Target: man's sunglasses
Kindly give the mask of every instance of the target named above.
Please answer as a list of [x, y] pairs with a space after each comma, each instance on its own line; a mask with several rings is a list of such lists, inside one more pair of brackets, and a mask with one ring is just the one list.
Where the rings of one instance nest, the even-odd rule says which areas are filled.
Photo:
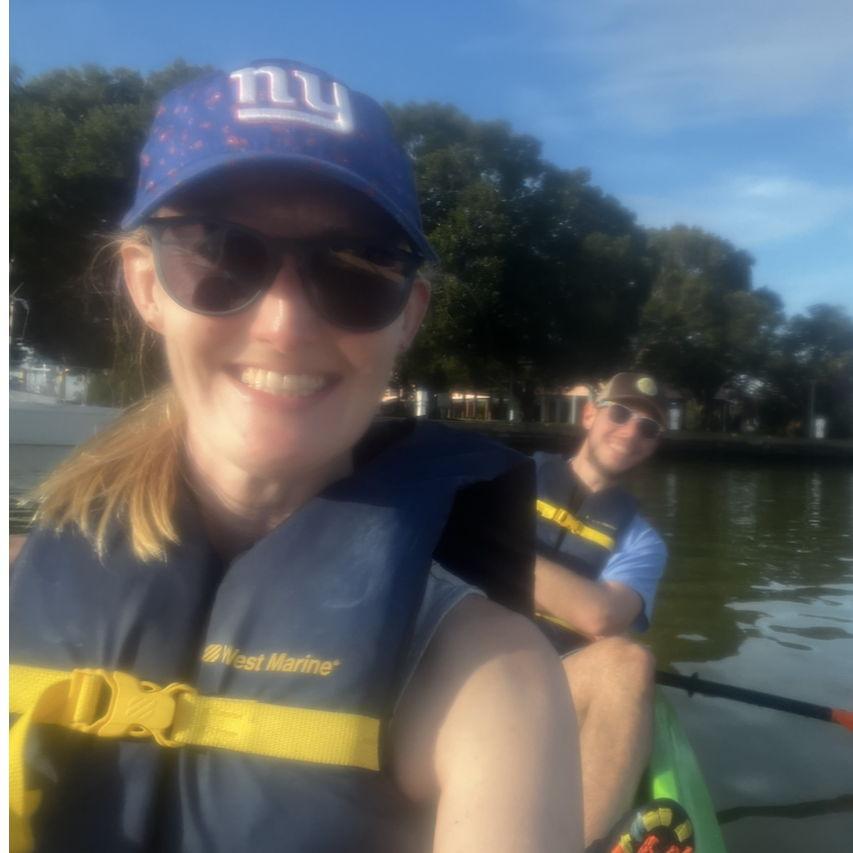
[[663, 430], [662, 426], [658, 421], [640, 414], [628, 407], [619, 403], [611, 401], [604, 401], [598, 404], [598, 408], [606, 408], [609, 420], [614, 424], [623, 425], [631, 421], [636, 421], [638, 435], [647, 440], [653, 440], [659, 437]]
[[206, 315], [221, 316], [237, 313], [247, 308], [271, 286], [280, 268], [284, 253], [294, 257], [308, 301], [322, 318], [339, 328], [357, 332], [380, 330], [397, 318], [407, 302], [422, 257], [412, 252], [376, 241], [333, 237], [310, 239], [274, 238], [239, 224], [208, 217], [179, 216], [150, 219], [143, 226], [151, 236], [156, 269], [162, 285], [173, 299], [186, 309]]

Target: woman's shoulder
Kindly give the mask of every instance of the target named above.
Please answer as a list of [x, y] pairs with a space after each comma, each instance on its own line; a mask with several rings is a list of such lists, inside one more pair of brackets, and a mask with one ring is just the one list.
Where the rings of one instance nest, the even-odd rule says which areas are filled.
[[527, 617], [506, 608], [481, 595], [466, 597], [443, 621], [436, 632], [433, 641], [436, 655], [443, 655], [452, 658], [460, 654], [472, 661], [479, 654], [484, 662], [507, 654], [528, 656], [531, 662], [544, 654], [544, 662], [550, 664], [553, 656], [553, 650], [536, 625]]
[[450, 612], [468, 597], [484, 597], [484, 593], [476, 587], [464, 581], [444, 568], [440, 563], [433, 561], [429, 571], [420, 608], [416, 616], [411, 639], [399, 683], [398, 700], [405, 690], [432, 640]]
[[[517, 799], [521, 787], [520, 813], [529, 808], [532, 820], [550, 838], [550, 825], [554, 819], [550, 805], [553, 792], [571, 789], [569, 735], [572, 730], [572, 713], [559, 660], [542, 633], [530, 620], [481, 596], [467, 596], [444, 617], [399, 703], [392, 726], [392, 772], [403, 793], [414, 802], [441, 801], [440, 813], [453, 814], [457, 807], [465, 812], [465, 821], [479, 833], [486, 830], [510, 795]], [[484, 804], [484, 814], [478, 816], [471, 802]], [[560, 826], [560, 832], [570, 833], [570, 826]], [[544, 843], [539, 849], [553, 849]]]
[[[541, 633], [531, 620], [492, 601], [477, 587], [463, 580], [443, 567], [439, 562], [432, 562], [421, 606], [417, 616], [401, 685], [401, 695], [426, 656], [445, 655], [453, 656], [464, 647], [474, 648], [491, 646], [495, 654], [503, 648], [518, 650], [520, 646], [535, 648], [541, 643]], [[543, 643], [544, 650], [549, 651], [548, 643]]]
[[413, 702], [419, 705], [426, 697], [431, 706], [441, 705], [440, 695], [446, 697], [475, 674], [485, 683], [529, 682], [530, 689], [536, 691], [553, 677], [562, 678], [559, 662], [547, 640], [531, 620], [492, 601], [479, 590], [434, 563], [431, 569], [422, 607], [417, 619], [407, 664], [407, 671], [398, 696], [398, 710]]

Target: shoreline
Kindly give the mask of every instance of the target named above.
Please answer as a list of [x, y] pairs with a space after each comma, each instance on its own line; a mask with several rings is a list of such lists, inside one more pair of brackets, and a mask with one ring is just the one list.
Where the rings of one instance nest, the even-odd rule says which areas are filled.
[[[853, 464], [853, 440], [793, 438], [769, 436], [678, 431], [664, 433], [656, 455], [660, 457], [696, 457], [733, 460], [742, 459], [759, 459], [777, 461], [813, 462], [846, 461]], [[447, 420], [435, 421], [454, 428], [473, 431], [502, 442], [527, 454], [537, 450], [552, 452], [567, 452], [582, 435], [580, 427], [561, 424], [546, 424], [530, 423], [512, 424], [500, 421]]]

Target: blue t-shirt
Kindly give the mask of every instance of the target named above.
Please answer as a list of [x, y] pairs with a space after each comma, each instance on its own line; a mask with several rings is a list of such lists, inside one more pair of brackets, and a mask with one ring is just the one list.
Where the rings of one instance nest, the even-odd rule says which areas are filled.
[[667, 548], [661, 537], [641, 515], [637, 513], [617, 541], [615, 550], [606, 561], [599, 577], [600, 581], [615, 581], [621, 583], [637, 592], [643, 600], [643, 609], [632, 626], [633, 630], [642, 631], [649, 627], [657, 586], [663, 572], [667, 558]]

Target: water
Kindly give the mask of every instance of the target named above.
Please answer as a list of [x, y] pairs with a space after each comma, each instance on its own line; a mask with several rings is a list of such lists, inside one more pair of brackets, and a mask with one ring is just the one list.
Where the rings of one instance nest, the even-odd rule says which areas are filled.
[[[648, 639], [662, 667], [825, 705], [853, 709], [853, 468], [828, 465], [817, 467], [775, 464], [709, 463], [683, 460], [653, 462], [632, 476], [631, 487], [667, 541], [671, 555]], [[805, 853], [850, 853], [853, 849], [853, 734], [837, 725], [716, 699], [667, 690], [695, 747], [721, 818], [730, 853]], [[70, 448], [14, 447], [9, 465], [13, 496], [33, 486]], [[27, 514], [12, 519], [12, 527], [22, 527]]]
[[[853, 708], [853, 471], [850, 467], [705, 463], [681, 460], [655, 463], [633, 475], [631, 487], [670, 545], [669, 569], [661, 588], [649, 640], [661, 667], [833, 707]], [[698, 695], [690, 698], [682, 691], [667, 690], [699, 754], [731, 853], [759, 851], [842, 853], [853, 851], [853, 734], [840, 726]]]

